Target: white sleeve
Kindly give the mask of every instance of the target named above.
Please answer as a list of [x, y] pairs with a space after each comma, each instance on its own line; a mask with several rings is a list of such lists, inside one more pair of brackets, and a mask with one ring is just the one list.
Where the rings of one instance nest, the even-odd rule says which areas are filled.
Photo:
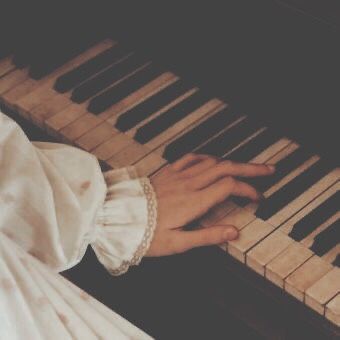
[[155, 194], [149, 180], [145, 178], [138, 178], [132, 167], [110, 171], [103, 176], [96, 158], [88, 153], [67, 145], [48, 143], [31, 143], [17, 124], [0, 112], [0, 230], [24, 249], [55, 270], [60, 271], [71, 267], [81, 260], [89, 243], [94, 249], [98, 258], [112, 274], [120, 274], [126, 271], [131, 264], [137, 264], [145, 254], [152, 239], [157, 217]]
[[152, 338], [114, 312], [58, 274], [53, 272], [45, 265], [30, 255], [0, 231], [0, 340], [15, 340], [28, 339], [41, 340], [45, 339], [54, 340], [69, 340], [73, 339], [78, 340], [114, 339], [129, 340], [135, 339], [146, 340]]

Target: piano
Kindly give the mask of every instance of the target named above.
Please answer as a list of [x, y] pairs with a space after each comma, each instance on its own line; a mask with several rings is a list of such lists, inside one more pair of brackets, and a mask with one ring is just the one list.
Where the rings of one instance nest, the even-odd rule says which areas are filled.
[[[96, 31], [87, 25], [94, 15], [90, 10], [74, 27], [74, 22], [66, 15], [64, 30], [42, 17], [39, 23], [46, 24], [48, 34], [38, 34], [43, 26], [37, 25], [26, 33], [21, 31], [11, 39], [3, 30], [0, 51], [0, 103], [2, 112], [23, 117], [58, 140], [77, 146], [95, 155], [107, 169], [134, 165], [142, 176], [153, 176], [165, 166], [187, 153], [203, 153], [233, 161], [275, 164], [278, 170], [272, 177], [248, 180], [266, 197], [263, 201], [255, 204], [243, 199], [232, 199], [222, 203], [190, 227], [207, 227], [217, 222], [236, 225], [240, 232], [240, 238], [220, 247], [221, 251], [310, 310], [321, 327], [326, 328], [330, 338], [339, 336], [340, 316], [340, 182], [338, 125], [339, 111], [339, 32], [336, 26], [278, 2], [265, 0], [255, 3], [248, 1], [230, 1], [227, 11], [217, 4], [191, 7], [162, 5], [119, 4], [113, 25], [99, 24]], [[132, 34], [132, 26], [141, 28]], [[208, 35], [202, 25], [209, 26]], [[183, 15], [175, 16], [181, 8]]]

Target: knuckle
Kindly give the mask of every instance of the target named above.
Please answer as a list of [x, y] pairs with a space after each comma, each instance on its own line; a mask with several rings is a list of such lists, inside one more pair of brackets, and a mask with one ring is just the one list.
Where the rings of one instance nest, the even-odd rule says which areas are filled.
[[217, 167], [219, 162], [218, 161], [218, 160], [214, 158], [210, 158], [210, 156], [205, 159], [204, 159], [202, 163], [203, 163], [206, 169], [208, 168], [212, 168], [213, 169]]
[[211, 164], [215, 164], [219, 163], [219, 159], [216, 157], [211, 155], [205, 154], [195, 154], [197, 157], [198, 158], [205, 162], [209, 162]]
[[213, 156], [208, 155], [206, 156], [208, 161], [212, 164], [218, 164], [219, 162], [218, 158], [217, 158]]

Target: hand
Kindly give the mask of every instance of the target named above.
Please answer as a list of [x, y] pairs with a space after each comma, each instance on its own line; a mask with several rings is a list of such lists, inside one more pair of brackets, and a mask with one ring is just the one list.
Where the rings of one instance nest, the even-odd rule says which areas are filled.
[[176, 162], [162, 169], [151, 181], [157, 196], [158, 206], [158, 216], [157, 227], [152, 241], [147, 256], [161, 256], [184, 252], [194, 247], [224, 243], [238, 237], [238, 230], [232, 226], [217, 225], [193, 231], [184, 231], [182, 227], [202, 216], [216, 205], [224, 201], [231, 195], [235, 196], [246, 197], [257, 202], [262, 196], [256, 189], [248, 184], [237, 179], [234, 177], [247, 177], [264, 176], [272, 174], [275, 170], [273, 166], [254, 164], [245, 164], [219, 160], [208, 155], [188, 154]]

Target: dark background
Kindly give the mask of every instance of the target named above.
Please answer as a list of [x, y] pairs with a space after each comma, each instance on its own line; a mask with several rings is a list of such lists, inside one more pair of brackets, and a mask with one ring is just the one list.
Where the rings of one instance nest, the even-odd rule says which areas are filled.
[[3, 0], [9, 4], [1, 14], [1, 24], [0, 35], [28, 46], [39, 54], [44, 47], [50, 44], [62, 48], [87, 35], [111, 35], [126, 43], [138, 48], [177, 72], [198, 83], [206, 90], [225, 99], [235, 110], [256, 116], [330, 158], [334, 158], [334, 148], [339, 145], [338, 126], [340, 107], [339, 97], [340, 55], [339, 43], [340, 5], [338, 1], [326, 0], [263, 0], [155, 1], [109, 0], [61, 2], [22, 2]]

